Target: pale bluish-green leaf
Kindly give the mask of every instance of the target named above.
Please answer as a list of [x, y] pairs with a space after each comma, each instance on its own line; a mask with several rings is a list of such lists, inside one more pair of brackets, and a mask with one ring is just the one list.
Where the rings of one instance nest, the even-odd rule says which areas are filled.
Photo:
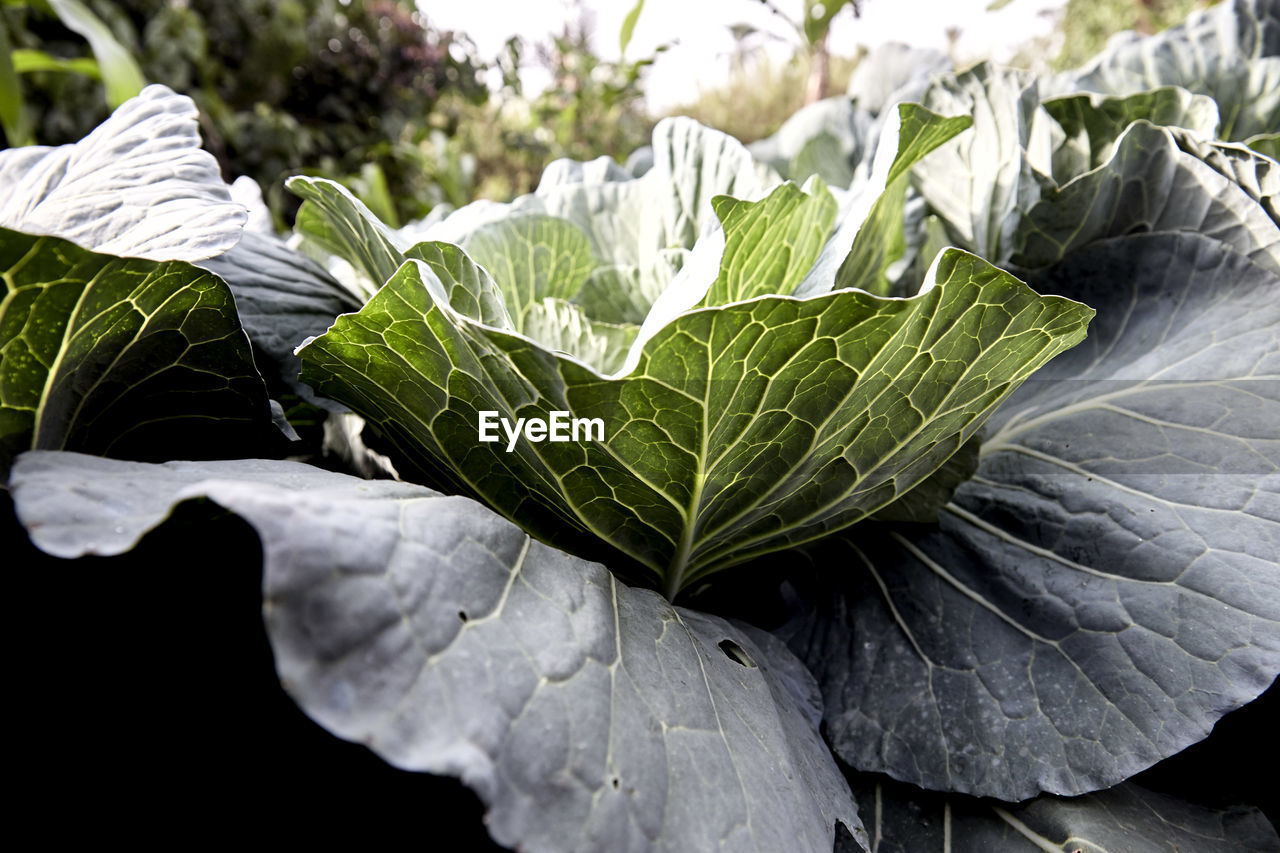
[[1280, 214], [1277, 203], [1280, 198], [1280, 163], [1276, 162], [1275, 157], [1260, 153], [1252, 141], [1248, 146], [1234, 143], [1207, 140], [1177, 129], [1171, 129], [1173, 137], [1183, 151], [1201, 160], [1218, 172], [1237, 184], [1243, 191], [1260, 204], [1274, 223], [1280, 226]]
[[829, 740], [849, 765], [933, 788], [1020, 801], [1041, 791], [1072, 795], [1110, 786], [1206, 737], [1219, 717], [1259, 696], [1280, 672], [1280, 420], [1280, 278], [1222, 243], [1197, 233], [1130, 234], [1083, 247], [1033, 280], [1039, 288], [1089, 302], [1099, 310], [1086, 343], [1052, 361], [995, 413], [982, 444], [979, 466], [927, 530], [862, 526], [822, 544], [813, 559], [828, 581], [804, 596], [812, 609], [787, 629], [791, 644], [823, 684]]
[[1031, 163], [1051, 160], [1047, 149], [1041, 157], [1028, 150], [1032, 142], [1032, 126], [1036, 111], [1040, 109], [1037, 84], [1030, 74], [983, 63], [968, 71], [936, 78], [924, 96], [923, 105], [941, 115], [971, 115], [973, 120], [972, 130], [951, 140], [914, 168], [914, 185], [945, 223], [956, 244], [995, 263], [1004, 263], [1015, 248], [1014, 236], [1022, 215], [1040, 199], [1042, 181], [1048, 179], [1038, 174]]
[[271, 420], [265, 387], [257, 371], [229, 289], [218, 277], [185, 263], [120, 258], [89, 252], [67, 241], [0, 229], [0, 276], [7, 287], [0, 308], [0, 470], [7, 469], [15, 453], [31, 448], [66, 449], [134, 458], [206, 458], [253, 449], [267, 436]]
[[1220, 137], [1231, 140], [1245, 139], [1258, 133], [1273, 132], [1280, 124], [1280, 23], [1273, 0], [1225, 0], [1212, 8], [1194, 11], [1183, 24], [1145, 38], [1131, 32], [1113, 37], [1104, 51], [1084, 68], [1064, 74], [1050, 85], [1060, 92], [1088, 91], [1114, 95], [1127, 95], [1164, 86], [1176, 86], [1211, 97], [1218, 104], [1221, 120]]
[[1206, 139], [1215, 137], [1219, 120], [1217, 104], [1206, 95], [1196, 95], [1178, 87], [1165, 87], [1124, 97], [1112, 97], [1084, 94], [1047, 100], [1043, 106], [1065, 133], [1066, 141], [1053, 155], [1053, 178], [1062, 185], [1084, 173], [1106, 163], [1113, 155], [1115, 143], [1133, 121], [1144, 120], [1156, 125], [1180, 127]]
[[861, 108], [879, 116], [900, 102], [919, 101], [934, 75], [950, 71], [952, 67], [951, 59], [943, 52], [930, 48], [915, 47], [899, 42], [884, 42], [872, 48], [861, 60], [850, 77], [847, 93]]
[[792, 161], [785, 173], [799, 180], [803, 180], [811, 176], [819, 176], [825, 183], [838, 187], [848, 187], [855, 179], [855, 168], [841, 147], [839, 139], [830, 133], [823, 132], [807, 140], [801, 150]]
[[753, 156], [775, 169], [784, 177], [802, 182], [815, 173], [833, 186], [848, 187], [854, 175], [855, 167], [870, 155], [874, 144], [872, 114], [844, 96], [825, 99], [803, 107], [787, 119], [775, 134], [751, 144], [749, 148]]
[[624, 181], [607, 166], [604, 174], [586, 169], [581, 182], [564, 181], [569, 166], [557, 166], [557, 177], [532, 196], [523, 197], [512, 204], [511, 213], [544, 213], [570, 220], [587, 234], [594, 254], [603, 264], [646, 267], [657, 253], [671, 248], [691, 249], [696, 239], [717, 222], [710, 201], [718, 194], [753, 199], [778, 180], [777, 175], [756, 163], [745, 147], [734, 138], [684, 117], [665, 118], [655, 126], [652, 139], [653, 165], [642, 177]]
[[758, 195], [772, 182], [769, 174], [759, 168], [747, 150], [735, 138], [714, 131], [688, 119], [666, 119], [656, 126], [653, 135], [654, 165], [640, 181], [645, 181], [648, 198], [641, 222], [642, 245], [651, 246], [653, 251], [669, 248], [692, 248], [695, 241], [716, 219], [710, 202], [718, 194], [750, 199]]
[[853, 790], [866, 815], [867, 830], [876, 853], [1103, 853], [1119, 851], [1126, 853], [1271, 853], [1280, 848], [1280, 838], [1261, 810], [1239, 806], [1215, 808], [1192, 804], [1127, 783], [1105, 791], [1073, 799], [1043, 797], [1017, 805], [978, 800], [958, 795], [936, 794], [878, 778], [854, 776]]
[[108, 27], [80, 0], [46, 0], [64, 25], [87, 40], [94, 55], [105, 86], [108, 105], [115, 108], [139, 94], [147, 83], [139, 66], [127, 49], [118, 42]]
[[779, 641], [762, 631], [669, 604], [654, 592], [626, 587], [603, 567], [550, 548], [477, 503], [404, 483], [362, 480], [296, 463], [258, 460], [143, 465], [63, 453], [33, 453], [20, 458], [12, 482], [17, 509], [37, 545], [59, 556], [121, 553], [185, 501], [206, 498], [247, 520], [262, 540], [264, 616], [279, 678], [308, 716], [339, 737], [361, 743], [398, 768], [460, 777], [486, 803], [486, 828], [498, 842], [535, 853], [577, 853], [831, 850], [837, 822], [866, 842], [849, 789], [819, 733], [814, 680]]
[[791, 293], [813, 265], [832, 228], [837, 210], [836, 202], [820, 179], [815, 178], [802, 190], [793, 183], [783, 184], [758, 203], [722, 196], [714, 199], [713, 206], [723, 225], [725, 244], [719, 273], [701, 304], [705, 306], [721, 305], [766, 295]]
[[1136, 231], [1158, 233], [1186, 231], [1204, 234], [1227, 243], [1262, 267], [1280, 273], [1280, 227], [1240, 185], [1200, 159], [1181, 150], [1172, 131], [1139, 120], [1128, 128], [1116, 145], [1113, 157], [1104, 166], [1085, 174], [1060, 189], [1046, 191], [1042, 200], [1023, 218], [1018, 231], [1014, 262], [1025, 267], [1044, 267], [1091, 242]]
[[34, 146], [0, 151], [0, 184], [7, 190], [0, 200], [0, 227], [60, 237], [97, 252], [156, 260], [202, 260], [225, 252], [239, 241], [248, 215], [244, 208], [232, 201], [216, 160], [200, 147], [196, 107], [190, 99], [154, 84], [116, 110], [109, 118], [78, 143], [51, 148]]
[[501, 293], [516, 331], [525, 331], [526, 316], [534, 304], [548, 298], [567, 300], [575, 296], [596, 264], [587, 236], [571, 221], [543, 214], [525, 214], [505, 218], [485, 225], [470, 234], [464, 244], [467, 254], [491, 274]]
[[[707, 574], [855, 523], [922, 481], [975, 432], [1001, 399], [1050, 357], [1082, 339], [1091, 310], [1068, 300], [1038, 297], [1018, 281], [969, 255], [954, 251], [941, 257], [930, 289], [911, 300], [880, 299], [859, 291], [841, 291], [810, 299], [769, 297], [681, 314], [644, 342], [634, 369], [611, 379], [514, 335], [478, 326], [444, 306], [413, 265], [404, 267], [360, 313], [339, 318], [334, 328], [302, 349], [303, 378], [320, 392], [350, 406], [379, 430], [394, 450], [397, 470], [480, 498], [545, 539], [611, 555], [612, 566], [637, 570], [671, 595]], [[572, 418], [599, 419], [602, 433], [567, 442], [479, 441], [479, 412], [492, 411], [511, 422], [568, 411]]]
[[199, 267], [209, 270], [226, 282], [234, 296], [236, 312], [249, 338], [264, 360], [259, 366], [265, 370], [270, 363], [283, 381], [313, 403], [331, 407], [332, 403], [317, 399], [298, 380], [300, 363], [293, 351], [308, 338], [324, 333], [339, 314], [357, 310], [362, 303], [309, 258], [289, 248], [277, 237], [246, 231], [240, 242], [227, 253], [198, 263]]
[[580, 184], [598, 184], [631, 180], [634, 176], [621, 166], [611, 157], [605, 155], [590, 161], [577, 161], [565, 158], [555, 160], [546, 166], [539, 180], [537, 192], [543, 194], [550, 193], [557, 186]]
[[242, 175], [229, 184], [228, 190], [232, 200], [244, 207], [249, 212], [244, 229], [248, 232], [253, 232], [260, 235], [273, 237], [277, 236], [271, 211], [265, 202], [260, 185], [252, 178]]
[[[559, 182], [545, 188], [540, 184], [539, 193], [514, 200], [506, 216], [524, 213], [544, 213], [568, 220], [577, 226], [588, 236], [593, 254], [602, 264], [623, 266], [638, 266], [664, 246], [654, 234], [641, 232], [645, 216], [656, 216], [653, 196], [662, 190], [654, 186], [652, 179], [643, 183], [636, 179], [618, 180], [609, 177], [596, 181]], [[443, 225], [451, 225], [452, 216]]]

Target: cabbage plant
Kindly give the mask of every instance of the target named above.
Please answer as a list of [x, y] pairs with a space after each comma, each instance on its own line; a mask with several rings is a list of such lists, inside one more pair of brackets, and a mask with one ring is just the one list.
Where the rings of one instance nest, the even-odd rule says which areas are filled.
[[[18, 516], [37, 548], [63, 558], [126, 553], [188, 502], [210, 502], [248, 522], [262, 543], [263, 615], [281, 683], [312, 720], [401, 768], [459, 777], [481, 797], [494, 841], [525, 850], [1076, 849], [1276, 850], [1280, 839], [1258, 811], [1188, 804], [1125, 780], [1205, 738], [1217, 720], [1263, 693], [1280, 669], [1280, 300], [1276, 72], [1280, 21], [1275, 2], [1234, 0], [1155, 38], [1117, 40], [1085, 70], [1049, 80], [990, 65], [924, 75], [888, 51], [884, 81], [811, 113], [754, 150], [687, 119], [665, 119], [633, 170], [607, 160], [552, 163], [534, 194], [392, 229], [336, 182], [297, 176], [288, 185], [304, 201], [292, 236], [271, 234], [249, 185], [225, 185], [199, 142], [191, 101], [152, 85], [76, 145], [1, 151], [0, 456]], [[295, 432], [303, 410], [344, 436], [349, 461], [378, 459], [379, 480], [311, 465], [314, 440]]]

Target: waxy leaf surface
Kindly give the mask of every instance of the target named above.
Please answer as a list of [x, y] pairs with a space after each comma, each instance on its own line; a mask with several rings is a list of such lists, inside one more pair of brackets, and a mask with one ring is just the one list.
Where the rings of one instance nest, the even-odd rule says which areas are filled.
[[1222, 120], [1217, 135], [1227, 140], [1243, 140], [1260, 133], [1273, 133], [1280, 124], [1280, 5], [1274, 0], [1226, 0], [1212, 8], [1194, 11], [1183, 24], [1145, 38], [1132, 31], [1114, 36], [1103, 52], [1081, 70], [1066, 73], [1052, 84], [1060, 91], [1087, 91], [1118, 95], [1126, 95], [1165, 86], [1176, 86], [1214, 98]]
[[19, 513], [39, 547], [61, 556], [122, 553], [184, 500], [206, 497], [250, 522], [262, 539], [264, 614], [281, 681], [305, 711], [333, 734], [365, 744], [398, 768], [458, 776], [488, 805], [487, 828], [498, 842], [529, 851], [758, 851], [831, 849], [837, 821], [865, 840], [847, 784], [818, 733], [819, 715], [814, 681], [778, 639], [756, 629], [673, 606], [652, 591], [627, 588], [606, 569], [543, 545], [480, 504], [405, 483], [366, 481], [296, 463], [255, 460], [147, 465], [62, 453], [30, 453], [19, 459], [12, 482]]
[[16, 453], [28, 449], [69, 449], [130, 458], [204, 458], [256, 449], [271, 421], [265, 386], [256, 370], [248, 340], [239, 323], [232, 294], [220, 278], [186, 263], [119, 258], [90, 252], [62, 239], [34, 236], [0, 229], [0, 276], [7, 286], [0, 308], [0, 469], [6, 469]]
[[[416, 264], [406, 265], [359, 314], [346, 316], [302, 350], [304, 381], [368, 419], [394, 448], [400, 473], [480, 498], [541, 537], [595, 553], [603, 544], [613, 565], [641, 568], [671, 596], [691, 582], [721, 568], [848, 526], [885, 505], [927, 477], [975, 432], [998, 403], [1036, 368], [1083, 337], [1091, 310], [1069, 300], [1039, 297], [1015, 279], [962, 252], [941, 256], [932, 288], [911, 300], [881, 299], [859, 291], [840, 291], [805, 300], [771, 296], [679, 315], [645, 342], [635, 369], [611, 379], [515, 334], [477, 325], [447, 308], [442, 289], [425, 280]], [[497, 412], [511, 423], [560, 411], [603, 422], [604, 439], [560, 442], [479, 441], [481, 411]]]
[[248, 217], [247, 209], [233, 201], [214, 157], [201, 149], [196, 107], [190, 99], [154, 84], [120, 106], [103, 124], [77, 143], [55, 147], [29, 146], [0, 151], [0, 227], [64, 238], [97, 252], [156, 260], [199, 260], [223, 253], [238, 242]]
[[1280, 672], [1280, 382], [1280, 278], [1218, 241], [1184, 233], [1123, 236], [1081, 249], [1034, 280], [1038, 287], [1096, 304], [1099, 310], [1087, 343], [1056, 359], [1014, 395], [990, 422], [976, 474], [959, 487], [934, 526], [857, 528], [812, 557], [827, 579], [805, 595], [811, 605], [784, 632], [823, 685], [829, 737], [838, 754], [853, 766], [932, 788], [1019, 800], [1041, 791], [1073, 795], [1109, 786], [1204, 738], [1220, 716], [1258, 696]]
[[[1017, 805], [925, 792], [905, 785], [868, 777], [854, 777], [854, 791], [866, 813], [867, 830], [874, 853], [1028, 853], [1115, 853], [1174, 853], [1178, 850], [1199, 853], [1270, 853], [1280, 848], [1280, 839], [1262, 811], [1245, 807], [1213, 808], [1195, 805], [1127, 783], [1108, 790], [1069, 800], [1046, 796]], [[837, 846], [838, 853], [858, 848]]]

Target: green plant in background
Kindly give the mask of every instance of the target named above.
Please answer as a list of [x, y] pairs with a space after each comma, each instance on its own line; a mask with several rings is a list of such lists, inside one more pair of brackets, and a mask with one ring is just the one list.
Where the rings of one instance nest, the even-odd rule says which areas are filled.
[[850, 0], [828, 3], [806, 0], [802, 20], [797, 22], [768, 0], [754, 0], [785, 22], [793, 32], [794, 48], [786, 62], [777, 63], [764, 54], [762, 41], [783, 39], [779, 36], [743, 23], [729, 25], [736, 46], [730, 57], [730, 75], [724, 86], [702, 92], [696, 101], [676, 107], [670, 114], [689, 116], [747, 142], [753, 142], [777, 131], [784, 121], [805, 106], [827, 98], [833, 91], [844, 91], [861, 57], [832, 56], [828, 47], [828, 35], [832, 21], [845, 10], [860, 14], [859, 4]]
[[828, 46], [828, 37], [831, 25], [835, 18], [847, 9], [855, 16], [861, 15], [860, 0], [805, 0], [801, 20], [795, 21], [770, 0], [755, 0], [774, 14], [787, 22], [795, 32], [800, 49], [807, 59], [808, 75], [804, 91], [804, 104], [810, 104], [828, 97], [831, 91], [831, 58]]
[[[144, 0], [59, 0], [50, 4], [7, 4], [2, 11], [17, 62], [27, 62], [24, 87], [31, 138], [52, 145], [80, 138], [145, 79], [160, 80], [190, 95], [200, 108], [206, 143], [228, 178], [247, 174], [260, 184], [279, 224], [292, 218], [293, 203], [283, 190], [283, 179], [306, 168], [337, 177], [351, 177], [371, 203], [393, 223], [420, 218], [441, 201], [466, 201], [465, 171], [439, 162], [440, 136], [456, 128], [443, 104], [481, 103], [488, 95], [479, 77], [483, 66], [466, 39], [433, 29], [407, 0], [287, 0], [282, 3]], [[85, 76], [62, 73], [83, 67], [84, 42], [77, 33], [89, 36], [99, 73]], [[49, 58], [43, 65], [32, 60], [34, 50]]]
[[23, 85], [18, 75], [46, 72], [77, 75], [102, 82], [108, 107], [114, 108], [139, 92], [145, 83], [143, 75], [130, 53], [116, 39], [109, 28], [86, 6], [78, 0], [33, 0], [24, 3], [11, 0], [4, 5], [19, 8], [28, 6], [42, 13], [56, 16], [63, 26], [87, 40], [93, 56], [58, 56], [30, 47], [13, 48], [9, 34], [9, 15], [0, 12], [0, 124], [9, 145], [25, 145], [34, 143], [31, 115], [23, 95]]
[[[502, 88], [489, 104], [465, 108], [459, 114], [458, 133], [451, 146], [474, 158], [477, 181], [475, 192], [478, 197], [505, 200], [532, 191], [548, 162], [563, 157], [583, 159], [606, 155], [620, 163], [647, 142], [654, 123], [644, 106], [643, 75], [667, 46], [660, 46], [652, 54], [628, 59], [625, 55], [632, 31], [643, 10], [643, 1], [633, 6], [618, 35], [625, 56], [617, 61], [600, 58], [591, 45], [595, 24], [580, 0], [573, 7], [561, 33], [544, 42], [532, 42], [518, 36], [510, 38], [494, 64], [502, 77]], [[539, 94], [526, 92], [519, 73], [532, 65], [550, 71], [551, 85]]]
[[1217, 0], [1068, 0], [1062, 16], [1061, 30], [1064, 41], [1061, 51], [1053, 61], [1054, 67], [1060, 70], [1079, 66], [1101, 51], [1107, 40], [1115, 33], [1127, 30], [1133, 30], [1143, 34], [1159, 32], [1182, 21], [1192, 10], [1209, 6]]
[[[637, 147], [644, 144], [652, 127], [643, 107], [642, 73], [666, 47], [658, 47], [658, 53], [633, 60], [606, 61], [597, 56], [590, 44], [590, 30], [581, 14], [576, 22], [569, 22], [543, 53], [542, 59], [552, 70], [552, 85], [533, 99], [531, 112], [536, 124], [551, 130], [554, 156], [582, 159], [603, 155], [622, 161]], [[635, 24], [634, 16], [624, 24], [623, 32]], [[642, 4], [632, 10], [637, 18]]]
[[[804, 106], [804, 93], [810, 70], [802, 57], [794, 57], [781, 63], [762, 57], [742, 64], [741, 71], [734, 72], [723, 86], [706, 90], [696, 100], [671, 109], [672, 115], [687, 115], [747, 142], [753, 142], [774, 133], [791, 116]], [[843, 90], [859, 61], [853, 57], [831, 56], [830, 61], [830, 88]]]

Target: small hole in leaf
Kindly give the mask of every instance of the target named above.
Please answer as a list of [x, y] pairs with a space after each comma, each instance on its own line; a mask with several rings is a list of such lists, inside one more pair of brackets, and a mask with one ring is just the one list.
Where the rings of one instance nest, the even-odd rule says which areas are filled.
[[617, 791], [620, 787], [620, 781], [618, 777], [613, 777], [611, 780], [612, 787]]
[[744, 667], [755, 668], [756, 664], [753, 660], [741, 646], [731, 640], [725, 639], [718, 644], [723, 653], [730, 659]]
[[468, 616], [465, 610], [459, 610], [457, 615], [460, 620], [464, 623], [468, 621]]

